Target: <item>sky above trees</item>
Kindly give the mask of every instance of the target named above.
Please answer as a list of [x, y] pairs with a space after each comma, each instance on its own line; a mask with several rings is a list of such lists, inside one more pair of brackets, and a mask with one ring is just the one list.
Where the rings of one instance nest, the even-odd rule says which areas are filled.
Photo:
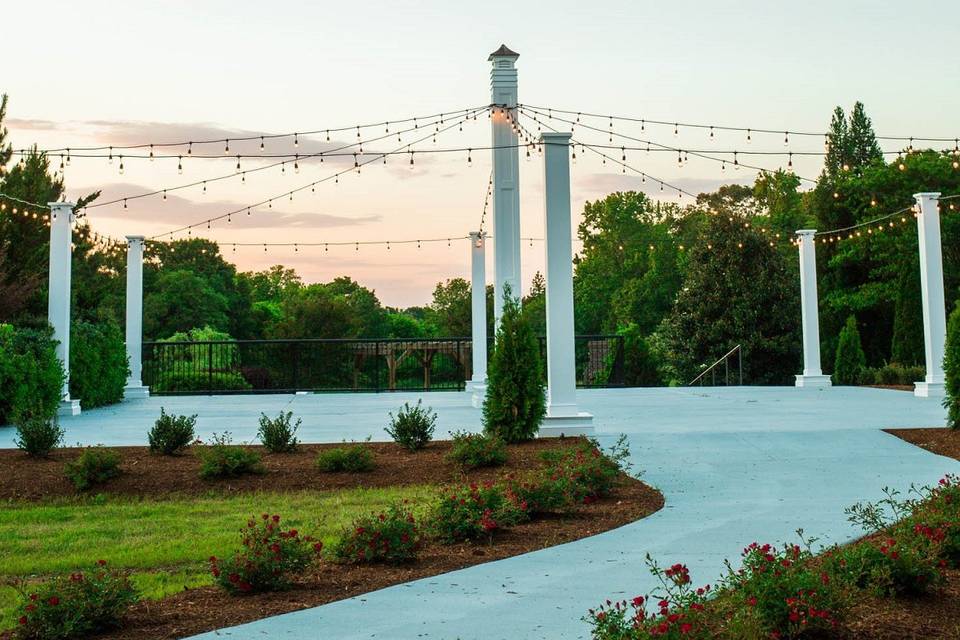
[[[955, 136], [959, 101], [954, 48], [947, 34], [921, 37], [937, 25], [957, 23], [960, 7], [951, 2], [883, 3], [858, 1], [839, 3], [820, 1], [788, 6], [767, 3], [631, 2], [534, 4], [494, 2], [476, 4], [371, 2], [331, 5], [303, 2], [19, 3], [4, 9], [6, 50], [31, 54], [5, 66], [1, 91], [11, 94], [7, 123], [14, 146], [82, 146], [338, 127], [482, 105], [489, 101], [487, 54], [502, 42], [519, 52], [520, 100], [530, 104], [679, 121], [826, 131], [834, 106], [865, 102], [878, 134]], [[478, 152], [470, 169], [463, 154], [420, 159], [412, 172], [399, 161], [367, 170], [229, 225], [217, 224], [196, 234], [224, 242], [380, 240], [462, 236], [478, 227], [489, 170], [489, 152]], [[347, 274], [375, 291], [385, 305], [408, 306], [428, 302], [437, 280], [469, 275], [468, 243], [414, 247], [293, 251], [246, 249], [229, 255], [243, 271], [285, 263], [312, 283]], [[241, 185], [237, 179], [178, 193], [164, 202], [156, 198], [90, 211], [92, 228], [109, 234], [157, 233], [281, 193], [324, 176], [353, 159], [304, 166], [299, 174], [265, 171]], [[67, 194], [73, 198], [101, 188], [108, 199], [231, 172], [234, 160], [188, 162], [181, 177], [174, 162], [127, 161], [123, 176], [103, 159], [74, 159], [66, 171]], [[756, 172], [723, 170], [715, 163], [693, 160], [680, 169], [673, 154], [634, 154], [631, 164], [697, 194], [730, 182], [753, 184]], [[573, 169], [575, 226], [585, 203], [617, 190], [634, 189], [665, 200], [677, 197], [600, 161], [581, 159]], [[521, 164], [522, 235], [542, 237], [542, 168], [537, 160]], [[702, 131], [647, 130], [648, 137], [682, 148], [748, 147], [740, 134], [720, 134], [711, 143]], [[485, 118], [439, 138], [436, 147], [488, 145], [490, 128]], [[543, 265], [543, 245], [524, 243], [524, 283]], [[823, 158], [793, 158], [797, 174], [816, 178]], [[752, 147], [783, 148], [782, 135], [752, 139]], [[821, 140], [791, 142], [791, 149], [822, 150]], [[785, 156], [757, 161], [770, 169], [787, 164]]]

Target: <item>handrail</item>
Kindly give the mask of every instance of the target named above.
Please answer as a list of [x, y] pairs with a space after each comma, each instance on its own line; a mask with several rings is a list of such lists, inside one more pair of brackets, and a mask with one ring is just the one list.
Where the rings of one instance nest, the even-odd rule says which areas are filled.
[[691, 386], [703, 378], [708, 373], [714, 370], [714, 368], [725, 361], [736, 352], [738, 355], [739, 385], [743, 385], [742, 364], [742, 352], [741, 345], [738, 344], [703, 371], [686, 386]]

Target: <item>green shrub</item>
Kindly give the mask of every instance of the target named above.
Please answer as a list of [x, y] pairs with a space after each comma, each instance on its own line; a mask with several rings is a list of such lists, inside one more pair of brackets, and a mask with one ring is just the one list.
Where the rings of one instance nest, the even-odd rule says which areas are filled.
[[527, 519], [527, 514], [503, 485], [487, 482], [480, 485], [474, 484], [444, 490], [429, 520], [430, 529], [437, 538], [443, 542], [450, 543], [466, 540], [491, 539], [496, 531]]
[[0, 324], [0, 425], [5, 424], [18, 415], [25, 418], [49, 419], [55, 417], [62, 395], [62, 388], [65, 375], [63, 368], [55, 352], [55, 342], [52, 338], [52, 329], [48, 326], [38, 329], [17, 327], [7, 324]]
[[210, 444], [201, 444], [193, 449], [201, 462], [200, 477], [204, 479], [212, 479], [262, 473], [266, 472], [261, 464], [259, 455], [240, 446], [233, 446], [229, 431], [222, 434], [213, 434]]
[[840, 549], [829, 556], [827, 570], [832, 575], [846, 579], [859, 588], [868, 589], [878, 596], [917, 595], [927, 593], [942, 584], [943, 579], [936, 566], [937, 560], [929, 555], [924, 548], [908, 543], [900, 543], [894, 536], [875, 541], [866, 541]]
[[197, 416], [196, 414], [190, 416], [165, 414], [163, 407], [161, 407], [161, 414], [148, 434], [149, 448], [151, 452], [158, 452], [164, 455], [173, 455], [183, 450], [193, 442], [195, 435], [194, 429]]
[[83, 491], [95, 485], [101, 484], [119, 475], [120, 454], [115, 451], [98, 446], [85, 448], [79, 456], [65, 465], [65, 474], [78, 490]]
[[483, 406], [483, 423], [485, 432], [499, 436], [507, 442], [512, 443], [531, 439], [535, 436], [546, 413], [546, 403], [539, 344], [529, 322], [508, 288], [504, 292], [504, 304], [488, 373], [488, 384]]
[[866, 368], [861, 372], [860, 384], [891, 385], [911, 385], [918, 380], [922, 380], [925, 374], [925, 367], [917, 366], [907, 366], [896, 363], [888, 363], [879, 368]]
[[400, 505], [392, 504], [384, 512], [359, 518], [353, 522], [351, 527], [344, 530], [340, 538], [333, 548], [333, 556], [342, 562], [372, 562], [401, 563], [415, 560], [422, 543], [422, 532], [411, 512]]
[[[659, 371], [657, 359], [650, 346], [642, 334], [641, 329], [637, 324], [631, 323], [625, 327], [618, 329], [617, 334], [623, 337], [623, 361], [624, 383], [627, 387], [660, 386], [662, 381]], [[614, 357], [615, 352], [611, 352], [610, 357]], [[613, 366], [611, 361], [607, 367]]]
[[106, 569], [104, 560], [100, 560], [91, 570], [54, 578], [37, 586], [29, 591], [21, 591], [17, 614], [19, 623], [14, 636], [26, 640], [58, 640], [72, 638], [86, 638], [95, 633], [118, 627], [122, 617], [129, 607], [138, 600], [137, 593], [126, 577], [113, 574]]
[[374, 455], [371, 449], [363, 444], [355, 444], [351, 445], [322, 450], [318, 456], [316, 462], [318, 469], [323, 472], [347, 472], [354, 473], [371, 471], [375, 468]]
[[540, 454], [544, 464], [543, 474], [553, 480], [567, 485], [566, 493], [577, 502], [589, 502], [596, 498], [609, 495], [619, 480], [621, 472], [629, 470], [629, 451], [626, 435], [621, 435], [617, 441], [606, 453], [595, 439], [582, 439], [571, 447], [545, 451]]
[[71, 397], [79, 399], [85, 409], [116, 403], [122, 400], [127, 377], [129, 372], [124, 337], [119, 327], [111, 322], [94, 324], [85, 322], [74, 322], [71, 328], [70, 371], [70, 387]]
[[59, 425], [55, 415], [53, 418], [43, 418], [35, 416], [15, 416], [16, 434], [15, 443], [18, 448], [24, 451], [29, 455], [37, 457], [46, 457], [51, 450], [61, 445], [63, 439], [64, 431]]
[[840, 334], [836, 353], [833, 377], [836, 384], [841, 385], [855, 385], [860, 383], [862, 373], [866, 366], [866, 360], [861, 344], [856, 318], [851, 315], [847, 320], [845, 325]]
[[960, 303], [950, 315], [947, 332], [945, 356], [943, 365], [946, 381], [946, 396], [944, 400], [944, 404], [948, 411], [947, 426], [953, 429], [960, 429]]
[[264, 514], [259, 518], [251, 518], [241, 533], [241, 548], [232, 557], [221, 559], [211, 555], [209, 562], [212, 575], [219, 586], [231, 594], [248, 594], [280, 590], [289, 587], [292, 576], [304, 573], [322, 551], [322, 544], [307, 536], [303, 536], [295, 529], [284, 530], [280, 525], [280, 516]]
[[302, 422], [299, 417], [295, 424], [291, 425], [292, 412], [285, 413], [281, 411], [276, 419], [271, 419], [265, 414], [261, 414], [259, 423], [258, 436], [264, 447], [272, 453], [291, 453], [297, 451], [299, 443], [295, 435]]
[[422, 400], [418, 400], [416, 406], [411, 407], [409, 403], [405, 403], [398, 411], [396, 417], [390, 412], [390, 425], [384, 429], [398, 444], [410, 451], [415, 451], [421, 449], [432, 439], [437, 418], [436, 413], [430, 408], [422, 408]]
[[164, 371], [157, 378], [151, 387], [157, 392], [226, 391], [240, 391], [252, 389], [252, 385], [245, 379], [241, 373], [216, 371], [209, 373], [202, 371]]
[[506, 445], [502, 439], [495, 435], [485, 434], [475, 434], [464, 432], [454, 432], [452, 436], [452, 447], [449, 456], [451, 460], [468, 469], [501, 466], [508, 460]]

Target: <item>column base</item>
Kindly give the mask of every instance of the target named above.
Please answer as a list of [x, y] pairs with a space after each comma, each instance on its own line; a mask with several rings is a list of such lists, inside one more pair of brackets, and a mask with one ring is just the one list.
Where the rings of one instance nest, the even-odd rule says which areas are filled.
[[150, 397], [149, 387], [138, 385], [133, 385], [124, 387], [124, 400], [145, 399]]
[[62, 400], [58, 408], [57, 414], [59, 417], [76, 416], [81, 414], [81, 408], [80, 401], [76, 399], [69, 399], [65, 400]]
[[569, 437], [583, 435], [591, 435], [595, 433], [592, 414], [584, 412], [579, 412], [570, 415], [556, 416], [546, 415], [538, 431], [538, 437], [542, 438], [555, 437]]
[[831, 376], [825, 375], [795, 375], [795, 386], [798, 387], [820, 388], [831, 387], [832, 385]]
[[486, 381], [478, 382], [471, 381], [467, 383], [467, 391], [471, 393], [471, 405], [477, 409], [482, 408], [485, 399], [487, 388]]
[[943, 382], [927, 382], [916, 382], [914, 393], [915, 397], [934, 398], [942, 398], [946, 396], [945, 385]]

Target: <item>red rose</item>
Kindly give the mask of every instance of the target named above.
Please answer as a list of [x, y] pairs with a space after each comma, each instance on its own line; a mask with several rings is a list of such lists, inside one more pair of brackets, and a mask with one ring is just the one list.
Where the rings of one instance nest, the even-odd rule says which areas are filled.
[[51, 606], [55, 606], [59, 605], [60, 601], [60, 599], [56, 596], [51, 596], [48, 600], [48, 604]]

